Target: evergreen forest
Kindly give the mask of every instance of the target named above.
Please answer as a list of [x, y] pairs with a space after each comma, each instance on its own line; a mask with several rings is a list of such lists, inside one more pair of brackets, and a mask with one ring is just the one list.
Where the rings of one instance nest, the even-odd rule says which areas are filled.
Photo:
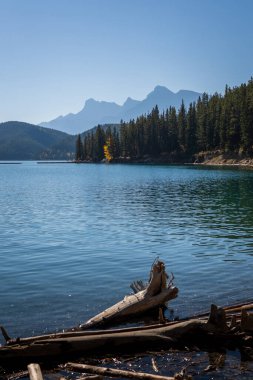
[[151, 112], [128, 122], [121, 121], [120, 126], [108, 127], [106, 129], [99, 125], [94, 129], [83, 136], [78, 134], [76, 142], [76, 161], [100, 162], [101, 160], [123, 162], [128, 160], [137, 161], [148, 159], [158, 159], [170, 162], [179, 162], [183, 160], [193, 161], [198, 153], [215, 151], [253, 156], [253, 77], [245, 84], [231, 88], [226, 85], [224, 96], [217, 93], [211, 96], [205, 93], [200, 97], [196, 103], [191, 103], [187, 110], [183, 102], [178, 110], [173, 107], [160, 111], [156, 105]]

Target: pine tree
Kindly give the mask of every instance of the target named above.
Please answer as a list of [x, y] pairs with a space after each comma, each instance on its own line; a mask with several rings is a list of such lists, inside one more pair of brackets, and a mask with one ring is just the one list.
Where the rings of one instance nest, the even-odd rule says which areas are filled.
[[82, 135], [78, 134], [76, 142], [76, 152], [75, 157], [76, 161], [82, 161], [84, 157], [83, 156], [83, 146], [81, 138], [81, 136]]
[[185, 106], [183, 101], [182, 101], [178, 114], [178, 135], [179, 143], [180, 145], [182, 150], [185, 150], [186, 146], [186, 134], [187, 122], [186, 111]]
[[197, 149], [196, 136], [196, 127], [197, 123], [196, 116], [196, 112], [195, 103], [191, 103], [187, 114], [187, 119], [186, 138], [186, 150], [188, 154], [191, 154], [196, 153]]
[[175, 107], [170, 107], [169, 111], [168, 120], [168, 148], [167, 150], [169, 153], [174, 152], [179, 150], [178, 134], [177, 117], [176, 111]]
[[200, 100], [200, 97], [199, 99], [196, 106], [196, 116], [197, 120], [196, 131], [197, 142], [198, 150], [200, 151], [204, 151], [208, 150], [209, 145], [208, 140], [208, 105], [209, 107], [208, 100], [208, 96], [205, 92]]
[[150, 116], [151, 125], [150, 126], [150, 134], [149, 139], [150, 149], [150, 153], [152, 156], [156, 156], [159, 155], [160, 151], [159, 153], [158, 135], [157, 131], [158, 131], [160, 125], [159, 112], [158, 106], [156, 105], [152, 110]]
[[94, 138], [94, 156], [96, 161], [101, 161], [104, 157], [104, 147], [103, 149], [105, 142], [105, 134], [103, 130], [99, 124], [96, 129], [95, 135]]
[[220, 147], [220, 135], [221, 115], [222, 105], [221, 96], [216, 93], [209, 99], [209, 111], [208, 122], [207, 139], [208, 149], [212, 150], [221, 148]]
[[120, 132], [120, 138], [121, 156], [123, 157], [127, 157], [129, 154], [128, 138], [128, 134], [127, 132], [128, 128], [126, 123], [122, 122], [121, 121]]

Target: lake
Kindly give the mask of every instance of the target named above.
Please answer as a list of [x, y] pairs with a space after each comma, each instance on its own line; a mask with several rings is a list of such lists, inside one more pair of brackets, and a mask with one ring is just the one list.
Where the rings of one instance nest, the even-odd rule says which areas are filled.
[[77, 325], [130, 293], [129, 283], [137, 279], [148, 280], [151, 265], [157, 256], [165, 262], [168, 273], [173, 272], [175, 277], [174, 283], [179, 289], [179, 297], [169, 303], [176, 315], [181, 317], [209, 309], [211, 303], [222, 305], [252, 299], [253, 241], [253, 170], [244, 170], [189, 166], [73, 164], [24, 162], [20, 165], [0, 165], [0, 290], [0, 324], [5, 326], [11, 336], [31, 335], [65, 328]]

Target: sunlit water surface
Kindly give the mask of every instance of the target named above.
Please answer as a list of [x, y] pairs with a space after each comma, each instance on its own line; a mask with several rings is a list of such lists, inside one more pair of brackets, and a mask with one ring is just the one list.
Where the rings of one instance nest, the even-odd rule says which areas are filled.
[[219, 169], [185, 166], [113, 165], [38, 164], [34, 162], [24, 162], [20, 165], [0, 165], [0, 324], [5, 326], [11, 336], [31, 335], [77, 325], [120, 299], [132, 290], [128, 287], [134, 279], [148, 280], [151, 264], [158, 255], [166, 264], [167, 271], [174, 273], [176, 286], [180, 289], [178, 298], [171, 302], [175, 314], [181, 317], [208, 309], [211, 303], [223, 305], [252, 298], [253, 242], [253, 172], [245, 170]]

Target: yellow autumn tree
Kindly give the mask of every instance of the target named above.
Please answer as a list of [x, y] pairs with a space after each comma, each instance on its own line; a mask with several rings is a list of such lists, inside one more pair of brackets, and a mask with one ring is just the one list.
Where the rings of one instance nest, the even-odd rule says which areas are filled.
[[106, 159], [107, 162], [110, 162], [113, 158], [111, 150], [111, 142], [109, 138], [106, 142], [106, 143], [103, 148], [104, 148], [104, 155]]

